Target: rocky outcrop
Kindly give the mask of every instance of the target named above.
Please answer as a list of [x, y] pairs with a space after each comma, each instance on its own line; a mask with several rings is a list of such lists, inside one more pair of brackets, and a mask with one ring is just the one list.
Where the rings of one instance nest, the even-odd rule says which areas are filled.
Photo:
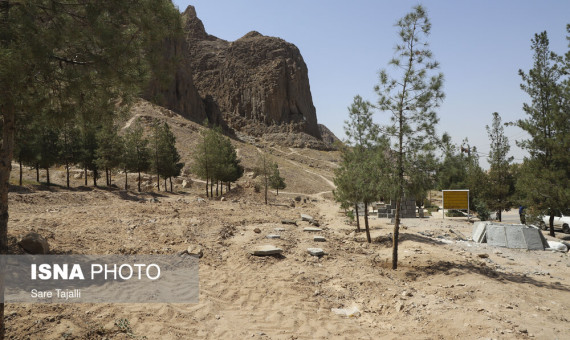
[[[203, 101], [194, 85], [193, 78], [189, 65], [189, 61], [183, 57], [188, 48], [188, 44], [185, 39], [181, 37], [180, 39], [165, 41], [162, 46], [164, 63], [159, 71], [151, 81], [143, 96], [146, 99], [158, 105], [178, 113], [187, 118], [200, 123], [207, 118], [205, 106]], [[181, 60], [176, 68], [173, 60]]]
[[325, 144], [332, 148], [336, 148], [338, 143], [342, 143], [341, 142], [333, 132], [329, 130], [326, 126], [322, 124], [318, 124], [319, 129], [322, 140]]
[[312, 100], [309, 83], [307, 67], [297, 47], [279, 38], [268, 37], [256, 32], [251, 32], [232, 43], [207, 34], [203, 24], [197, 16], [194, 8], [190, 5], [183, 14], [188, 49], [186, 55], [187, 63], [183, 66], [190, 69], [189, 73], [193, 75], [193, 82], [203, 102], [206, 115], [214, 119], [220, 119], [233, 129], [249, 135], [260, 136], [266, 133], [288, 133], [303, 132], [320, 139], [320, 133], [317, 123], [316, 112]]

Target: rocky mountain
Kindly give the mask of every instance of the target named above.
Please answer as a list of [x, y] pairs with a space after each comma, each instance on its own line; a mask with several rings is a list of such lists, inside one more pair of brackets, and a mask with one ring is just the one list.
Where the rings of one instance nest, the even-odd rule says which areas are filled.
[[[200, 123], [206, 118], [236, 135], [244, 135], [268, 139], [283, 140], [283, 135], [292, 135], [284, 139], [298, 146], [303, 145], [323, 149], [328, 148], [322, 141], [310, 89], [307, 67], [297, 47], [279, 38], [265, 36], [257, 32], [250, 32], [234, 42], [225, 41], [207, 33], [193, 6], [189, 6], [182, 15], [185, 36], [177, 41], [166, 42], [164, 48], [165, 55], [168, 59], [181, 61], [176, 70], [165, 70], [165, 72], [176, 72], [167, 85], [155, 79], [145, 94], [145, 98]], [[307, 137], [316, 139], [310, 142]]]

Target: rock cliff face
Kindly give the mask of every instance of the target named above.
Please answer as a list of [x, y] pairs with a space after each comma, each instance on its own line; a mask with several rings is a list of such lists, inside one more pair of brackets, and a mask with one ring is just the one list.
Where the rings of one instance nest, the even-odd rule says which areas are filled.
[[297, 47], [279, 38], [268, 37], [256, 32], [251, 32], [232, 43], [207, 34], [201, 21], [197, 16], [194, 8], [190, 5], [183, 14], [187, 46], [185, 70], [193, 76], [193, 82], [203, 102], [205, 113], [212, 121], [221, 120], [234, 130], [254, 136], [258, 136], [269, 133], [284, 133], [303, 132], [320, 139], [320, 134], [310, 90], [307, 67]]
[[[197, 90], [194, 84], [188, 60], [183, 57], [188, 48], [188, 44], [185, 39], [181, 38], [177, 40], [165, 41], [162, 47], [165, 61], [177, 59], [181, 61], [176, 69], [171, 68], [167, 65], [160, 70], [161, 74], [157, 74], [156, 78], [151, 81], [143, 96], [146, 99], [178, 113], [187, 118], [201, 123], [207, 117], [204, 103]], [[167, 76], [163, 75], [166, 72], [171, 73]]]

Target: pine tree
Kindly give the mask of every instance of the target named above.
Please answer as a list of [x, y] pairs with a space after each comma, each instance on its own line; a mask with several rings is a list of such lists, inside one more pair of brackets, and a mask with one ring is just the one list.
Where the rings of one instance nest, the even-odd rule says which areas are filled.
[[257, 176], [261, 176], [261, 183], [264, 188], [264, 196], [265, 204], [268, 205], [268, 195], [269, 179], [272, 173], [273, 166], [273, 162], [265, 152], [260, 152], [255, 169], [254, 169]]
[[128, 172], [134, 172], [138, 173], [138, 191], [141, 192], [141, 173], [150, 170], [150, 152], [148, 147], [149, 141], [144, 136], [144, 131], [142, 126], [137, 119], [134, 124], [126, 130], [124, 137], [124, 144], [123, 166], [125, 174], [125, 190], [128, 190]]
[[520, 119], [514, 124], [529, 134], [531, 138], [517, 142], [518, 145], [529, 152], [529, 157], [525, 158], [517, 184], [517, 188], [525, 197], [525, 203], [531, 215], [550, 214], [550, 235], [554, 236], [553, 220], [556, 213], [566, 209], [570, 204], [570, 150], [569, 146], [570, 122], [569, 77], [567, 72], [570, 56], [570, 52], [566, 53], [565, 64], [562, 58], [550, 50], [548, 37], [546, 31], [535, 35], [531, 42], [534, 62], [533, 68], [527, 73], [519, 69], [519, 74], [522, 79], [521, 89], [529, 95], [532, 102], [523, 104], [523, 109], [527, 115], [525, 119]]
[[396, 57], [390, 61], [390, 65], [394, 66], [397, 76], [391, 78], [385, 69], [380, 72], [380, 83], [374, 88], [379, 96], [378, 106], [380, 110], [391, 113], [391, 122], [385, 129], [385, 133], [393, 138], [395, 154], [395, 187], [396, 209], [393, 242], [392, 268], [397, 269], [399, 228], [400, 222], [401, 202], [406, 190], [406, 178], [415, 167], [415, 161], [414, 157], [424, 152], [431, 152], [435, 147], [435, 126], [438, 120], [435, 110], [443, 100], [444, 95], [441, 89], [443, 82], [443, 74], [439, 73], [432, 75], [428, 78], [428, 74], [436, 70], [440, 66], [433, 58], [432, 53], [428, 48], [427, 37], [430, 33], [431, 25], [426, 12], [422, 6], [416, 6], [413, 10], [397, 22], [399, 29], [399, 36], [402, 40], [396, 47]]
[[61, 129], [60, 136], [60, 161], [65, 165], [66, 171], [66, 185], [68, 189], [70, 186], [70, 166], [75, 163], [79, 162], [79, 158], [81, 150], [81, 145], [80, 132], [73, 122], [65, 122]]
[[38, 137], [38, 162], [39, 168], [42, 168], [46, 170], [46, 181], [48, 186], [52, 185], [51, 184], [50, 177], [49, 168], [57, 163], [59, 159], [59, 132], [56, 128], [49, 126], [51, 125], [46, 124], [40, 132], [40, 135], [36, 137]]
[[280, 189], [282, 190], [286, 188], [286, 184], [284, 178], [280, 176], [279, 168], [277, 163], [273, 163], [273, 168], [270, 178], [269, 176], [269, 181], [271, 188], [275, 189], [277, 192], [277, 196], [278, 194]]
[[487, 206], [492, 210], [497, 212], [497, 218], [501, 222], [501, 212], [511, 208], [510, 196], [514, 193], [514, 181], [509, 171], [513, 157], [508, 157], [508, 153], [510, 149], [508, 138], [504, 134], [504, 129], [501, 123], [501, 117], [497, 112], [493, 112], [492, 126], [486, 126], [487, 132], [491, 143], [488, 160], [490, 167], [488, 178], [488, 189], [486, 193]]
[[98, 169], [105, 170], [106, 184], [109, 188], [112, 184], [112, 170], [119, 167], [122, 161], [124, 142], [122, 138], [118, 133], [116, 126], [109, 122], [105, 124], [97, 131], [96, 135], [97, 147], [95, 151], [95, 162]]
[[[357, 221], [358, 220], [358, 205], [361, 201], [364, 205], [364, 218], [367, 241], [371, 242], [368, 217], [368, 205], [380, 196], [379, 190], [383, 187], [380, 185], [381, 179], [381, 175], [378, 171], [380, 168], [377, 162], [382, 159], [381, 155], [387, 150], [379, 146], [384, 145], [386, 140], [379, 137], [379, 126], [373, 122], [372, 115], [373, 115], [371, 102], [363, 100], [361, 96], [357, 95], [348, 109], [349, 113], [349, 120], [345, 121], [344, 127], [347, 138], [346, 143], [348, 148], [343, 149], [343, 160], [353, 163], [341, 168], [348, 173], [338, 173], [339, 177], [339, 182], [342, 186], [337, 197], [342, 199], [344, 195], [354, 200]], [[351, 194], [345, 193], [345, 190], [353, 190]], [[352, 181], [352, 184], [348, 184], [346, 180]], [[359, 220], [356, 227], [360, 229]]]

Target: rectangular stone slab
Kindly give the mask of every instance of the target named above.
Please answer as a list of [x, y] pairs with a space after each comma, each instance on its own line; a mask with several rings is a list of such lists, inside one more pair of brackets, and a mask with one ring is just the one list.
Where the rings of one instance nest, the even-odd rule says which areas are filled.
[[301, 214], [301, 219], [304, 221], [306, 221], [310, 222], [314, 220], [314, 218], [312, 216], [304, 214]]
[[488, 222], [476, 222], [473, 227], [472, 236], [472, 240], [478, 243], [485, 243], [486, 241], [486, 228], [488, 224]]
[[278, 255], [282, 253], [284, 251], [283, 250], [272, 245], [263, 245], [255, 248], [252, 252], [253, 255], [260, 256]]
[[303, 230], [303, 231], [308, 232], [319, 232], [323, 230], [321, 228], [309, 227], [305, 227]]
[[532, 250], [544, 250], [545, 246], [544, 247], [543, 239], [544, 237], [539, 229], [531, 228], [523, 228], [523, 234], [526, 242], [527, 248], [527, 249]]
[[316, 242], [324, 242], [326, 241], [325, 237], [321, 236], [314, 236], [314, 239], [312, 239]]
[[280, 239], [280, 235], [272, 234], [268, 235], [267, 234], [266, 238], [271, 239]]
[[307, 248], [308, 253], [313, 256], [320, 256], [325, 255], [324, 251], [320, 248]]
[[500, 225], [494, 225], [490, 224], [492, 225], [487, 225], [487, 230], [486, 234], [487, 239], [487, 243], [492, 246], [506, 247], [507, 245], [507, 240], [505, 231], [505, 227]]

